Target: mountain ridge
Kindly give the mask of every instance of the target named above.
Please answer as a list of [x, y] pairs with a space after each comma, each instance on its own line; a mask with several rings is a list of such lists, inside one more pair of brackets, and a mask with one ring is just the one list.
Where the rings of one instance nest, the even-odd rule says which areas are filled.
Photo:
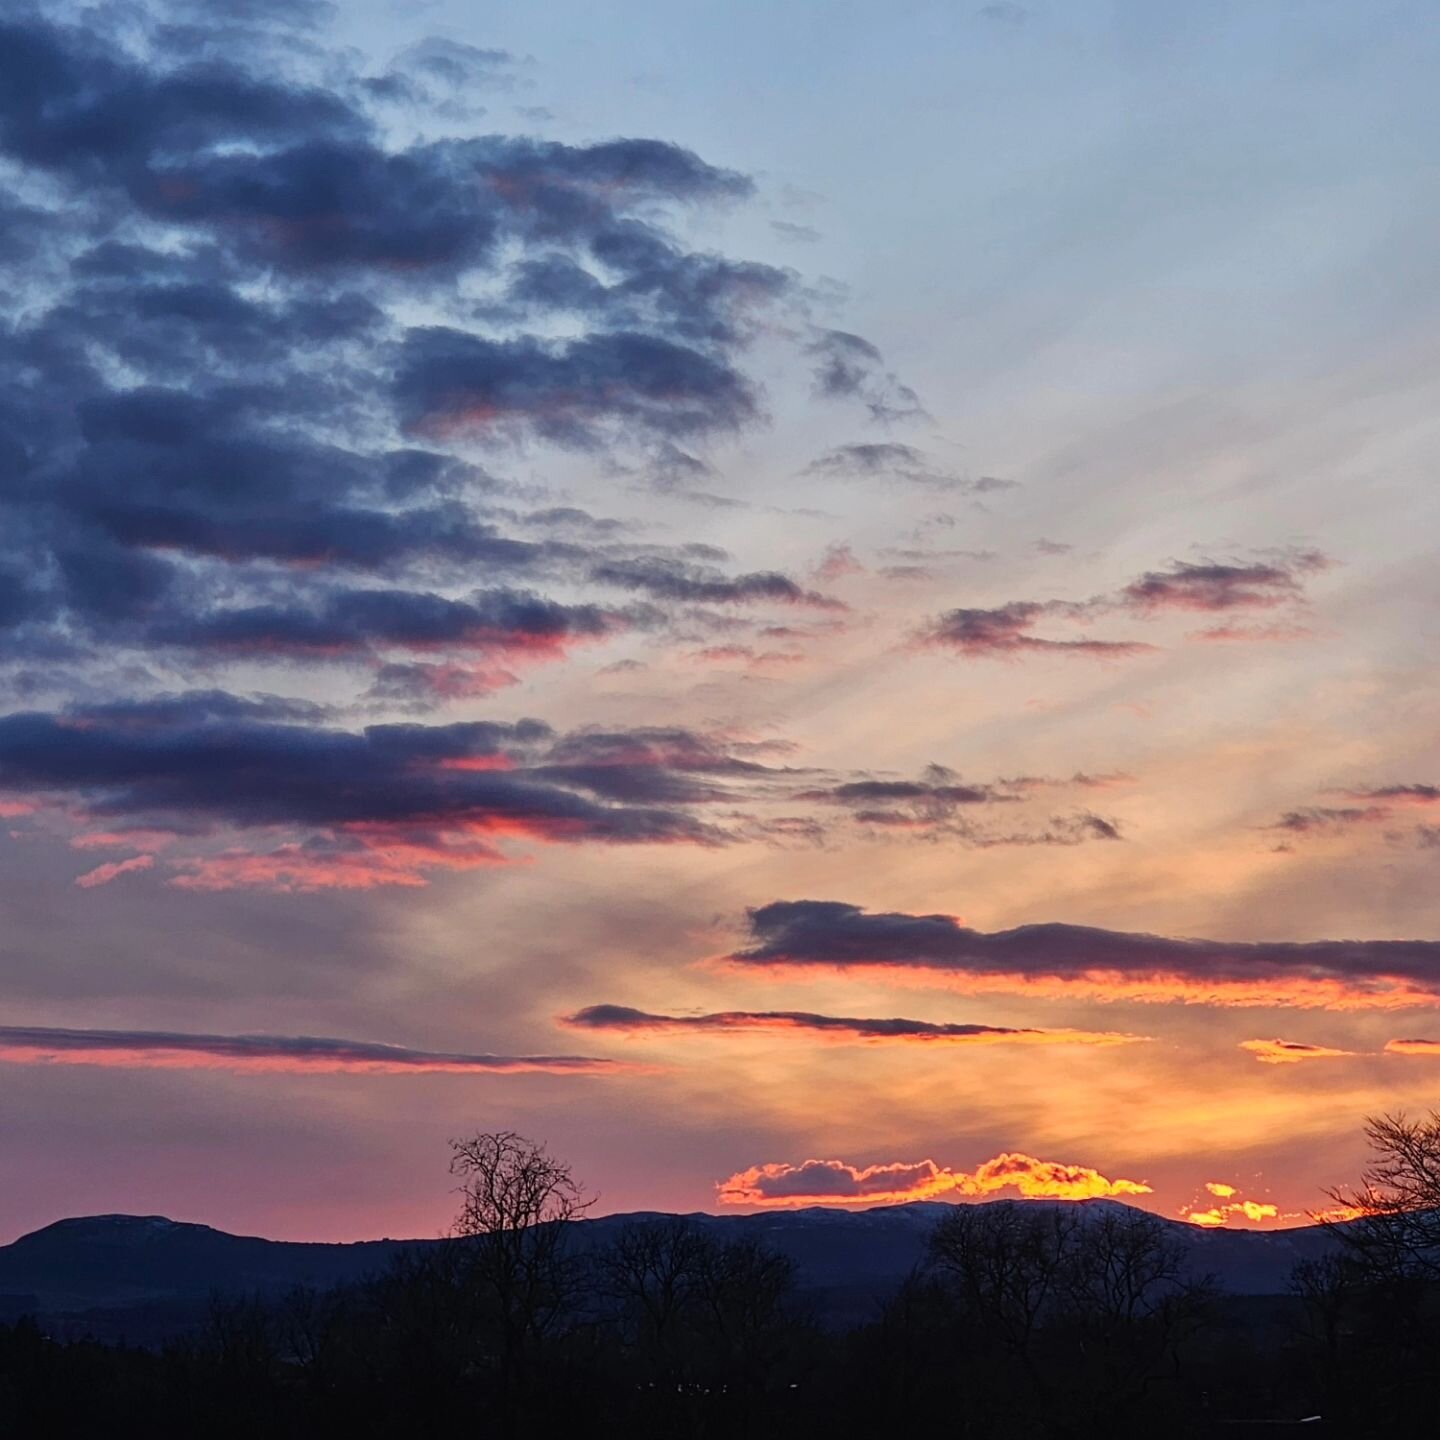
[[[0, 1321], [34, 1313], [61, 1331], [155, 1341], [197, 1324], [216, 1293], [278, 1295], [299, 1285], [327, 1288], [357, 1282], [383, 1270], [401, 1253], [423, 1251], [443, 1243], [442, 1239], [378, 1239], [337, 1242], [270, 1240], [158, 1215], [105, 1214], [63, 1217], [0, 1247]], [[723, 1239], [754, 1238], [786, 1254], [795, 1262], [800, 1288], [841, 1320], [864, 1319], [923, 1259], [929, 1231], [951, 1203], [918, 1201], [851, 1211], [815, 1205], [734, 1215], [642, 1211], [619, 1213], [575, 1222], [580, 1244], [599, 1247], [628, 1223], [683, 1218]], [[1187, 1265], [1195, 1274], [1212, 1274], [1223, 1288], [1237, 1295], [1282, 1295], [1294, 1263], [1329, 1252], [1337, 1242], [1328, 1228], [1314, 1225], [1269, 1231], [1207, 1229], [1156, 1216], [1185, 1247]], [[1110, 1200], [1062, 1201], [1004, 1199], [977, 1204], [1081, 1207], [1082, 1212], [1145, 1211]]]

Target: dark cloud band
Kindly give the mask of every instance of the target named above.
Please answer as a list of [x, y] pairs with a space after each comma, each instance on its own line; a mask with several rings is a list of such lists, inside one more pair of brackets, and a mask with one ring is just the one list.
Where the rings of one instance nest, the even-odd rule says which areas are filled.
[[1175, 938], [1055, 923], [1029, 925], [997, 932], [974, 931], [950, 915], [873, 912], [840, 901], [778, 901], [749, 911], [750, 944], [724, 958], [729, 963], [755, 970], [821, 968], [866, 970], [969, 990], [1083, 992], [1102, 998], [1352, 1008], [1440, 1004], [1440, 940], [1236, 942]]

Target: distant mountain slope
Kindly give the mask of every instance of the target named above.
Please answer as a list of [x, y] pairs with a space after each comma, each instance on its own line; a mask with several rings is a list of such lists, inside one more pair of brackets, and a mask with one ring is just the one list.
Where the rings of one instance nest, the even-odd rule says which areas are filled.
[[[384, 1269], [399, 1251], [432, 1247], [437, 1240], [384, 1240], [346, 1244], [300, 1243], [232, 1235], [207, 1226], [151, 1217], [112, 1215], [64, 1219], [0, 1248], [0, 1319], [30, 1311], [105, 1335], [148, 1339], [193, 1324], [215, 1292], [277, 1294], [298, 1285], [328, 1287], [361, 1279]], [[694, 1215], [688, 1218], [720, 1238], [756, 1238], [795, 1259], [801, 1284], [838, 1317], [862, 1319], [922, 1260], [929, 1231], [950, 1206], [940, 1202], [918, 1202], [851, 1212], [816, 1207], [743, 1216]], [[1332, 1249], [1334, 1238], [1320, 1226], [1269, 1232], [1205, 1230], [1181, 1222], [1165, 1221], [1186, 1247], [1194, 1273], [1213, 1275], [1223, 1288], [1238, 1295], [1281, 1294], [1294, 1263]], [[604, 1244], [623, 1224], [666, 1216], [641, 1214], [602, 1217], [580, 1223], [576, 1235], [586, 1246]], [[1118, 1201], [1080, 1201], [1087, 1209], [1118, 1206]], [[1065, 1202], [1005, 1201], [989, 1203], [1037, 1205]]]
[[46, 1312], [72, 1312], [184, 1297], [206, 1298], [215, 1291], [272, 1292], [303, 1284], [328, 1287], [383, 1269], [398, 1251], [419, 1242], [379, 1241], [353, 1244], [297, 1243], [234, 1235], [199, 1224], [177, 1222], [158, 1216], [105, 1215], [62, 1220], [0, 1248], [0, 1294], [34, 1294]]

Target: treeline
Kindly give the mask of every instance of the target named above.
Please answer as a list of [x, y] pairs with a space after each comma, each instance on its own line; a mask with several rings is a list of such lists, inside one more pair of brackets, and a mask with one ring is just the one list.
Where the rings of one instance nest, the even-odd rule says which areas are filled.
[[552, 1437], [848, 1437], [936, 1430], [955, 1437], [1244, 1434], [1226, 1422], [1325, 1415], [1325, 1434], [1430, 1434], [1440, 1411], [1440, 1306], [1429, 1260], [1435, 1236], [1374, 1211], [1333, 1259], [1298, 1271], [1291, 1297], [1244, 1301], [1187, 1272], [1171, 1226], [1135, 1210], [1005, 1203], [956, 1207], [935, 1226], [926, 1261], [869, 1322], [839, 1332], [805, 1304], [791, 1260], [750, 1241], [723, 1242], [692, 1221], [668, 1218], [629, 1226], [603, 1248], [585, 1248], [571, 1222], [586, 1205], [567, 1168], [514, 1134], [478, 1136], [455, 1148], [464, 1204], [452, 1241], [429, 1252], [404, 1254], [382, 1276], [338, 1291], [297, 1291], [279, 1300], [217, 1298], [203, 1330], [159, 1352], [84, 1342], [55, 1343], [32, 1321], [0, 1330], [0, 1437], [226, 1437], [403, 1436]]

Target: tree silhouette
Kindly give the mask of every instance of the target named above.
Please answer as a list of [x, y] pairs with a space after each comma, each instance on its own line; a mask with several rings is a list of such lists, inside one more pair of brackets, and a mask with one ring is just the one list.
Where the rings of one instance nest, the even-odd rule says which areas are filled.
[[479, 1302], [488, 1341], [484, 1358], [498, 1368], [502, 1404], [511, 1411], [532, 1379], [530, 1363], [535, 1351], [573, 1311], [581, 1283], [581, 1267], [569, 1244], [568, 1226], [593, 1204], [566, 1164], [552, 1157], [544, 1147], [512, 1131], [496, 1131], [452, 1141], [451, 1174], [460, 1178], [461, 1209], [452, 1228], [452, 1237], [463, 1244], [457, 1254], [465, 1285]]
[[1317, 1216], [1372, 1272], [1398, 1278], [1407, 1276], [1440, 1279], [1440, 1111], [1431, 1111], [1423, 1118], [1413, 1119], [1401, 1112], [1367, 1119], [1365, 1133], [1373, 1155], [1356, 1188], [1337, 1187], [1327, 1192], [1338, 1212]]

